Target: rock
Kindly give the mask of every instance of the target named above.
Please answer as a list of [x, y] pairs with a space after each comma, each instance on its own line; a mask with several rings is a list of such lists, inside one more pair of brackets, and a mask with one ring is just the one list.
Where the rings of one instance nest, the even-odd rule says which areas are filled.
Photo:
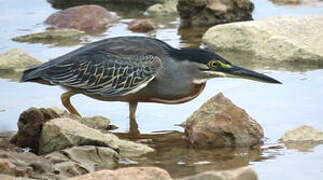
[[27, 147], [31, 148], [31, 152], [38, 153], [39, 141], [42, 128], [43, 124], [51, 119], [59, 117], [58, 114], [53, 111], [49, 109], [39, 108], [41, 109], [33, 108], [29, 108], [29, 109], [23, 112], [20, 116], [18, 122], [18, 131], [16, 135], [11, 139], [11, 142], [16, 145], [22, 147]]
[[21, 177], [17, 178], [17, 177], [10, 176], [8, 175], [0, 174], [0, 179], [3, 180], [33, 180], [35, 179]]
[[18, 48], [14, 48], [5, 53], [1, 54], [0, 55], [0, 71], [3, 70], [15, 71], [17, 72], [22, 71], [28, 66], [36, 64], [41, 64], [42, 62], [28, 54], [23, 52], [22, 50]]
[[228, 51], [245, 52], [249, 54], [251, 59], [266, 61], [267, 60], [271, 65], [274, 64], [280, 67], [285, 64], [288, 65], [298, 63], [310, 65], [319, 64], [323, 64], [323, 37], [323, 15], [317, 15], [315, 16], [291, 17], [272, 17], [264, 20], [218, 25], [209, 29], [203, 36], [202, 40], [208, 47], [218, 51], [224, 50]]
[[176, 7], [178, 0], [166, 0], [165, 3], [161, 4], [155, 4], [149, 7], [146, 11], [147, 14], [156, 15], [168, 15], [172, 14], [177, 13], [177, 9]]
[[323, 131], [320, 131], [310, 126], [304, 125], [291, 130], [286, 131], [284, 134], [280, 139], [281, 143], [282, 141], [288, 149], [296, 149], [302, 151], [309, 151], [315, 147], [316, 146], [323, 143]]
[[5, 159], [0, 159], [0, 174], [16, 175], [15, 174], [15, 170], [16, 166], [9, 161]]
[[177, 9], [179, 13], [181, 20], [181, 27], [194, 26], [208, 26], [239, 21], [243, 21], [252, 20], [252, 13], [254, 6], [252, 2], [248, 0], [179, 0], [177, 5]]
[[261, 138], [263, 138], [263, 131], [262, 127], [243, 110], [235, 105], [227, 98], [221, 93], [220, 93], [210, 99], [206, 102], [196, 111], [187, 119], [186, 124], [185, 131], [188, 141], [192, 144], [197, 147], [204, 148], [227, 147], [231, 147], [252, 146], [261, 142]]
[[[166, 0], [96, 0], [92, 2], [103, 3], [116, 3], [118, 5], [136, 4], [141, 5], [149, 5], [158, 3], [162, 3]], [[82, 0], [74, 0], [71, 2], [71, 1], [63, 0], [47, 0], [47, 1], [55, 6], [55, 8], [58, 7], [62, 7], [60, 6], [65, 5], [69, 3], [70, 2], [73, 6], [73, 1], [75, 4], [80, 3], [78, 4], [83, 3], [86, 1]]]
[[87, 175], [79, 176], [67, 179], [68, 180], [102, 180], [106, 179], [121, 180], [125, 180], [129, 179], [134, 180], [170, 180], [172, 179], [168, 173], [164, 170], [160, 168], [154, 167], [130, 167], [126, 168], [121, 168], [113, 171], [111, 170], [103, 170], [88, 174]]
[[231, 170], [219, 171], [209, 171], [201, 173], [197, 175], [186, 177], [178, 179], [176, 180], [257, 180], [258, 178], [256, 172], [250, 167], [242, 167], [240, 168]]
[[53, 43], [56, 44], [70, 44], [71, 42], [78, 43], [80, 42], [80, 38], [85, 35], [85, 32], [74, 29], [55, 29], [53, 30], [47, 30], [44, 32], [34, 33], [26, 35], [16, 37], [12, 38], [12, 40], [20, 42], [40, 43], [49, 44]]
[[8, 132], [1, 132], [0, 135], [0, 150], [16, 152], [23, 152], [23, 149], [18, 147], [10, 142], [10, 139], [15, 136], [16, 132], [17, 131], [10, 131]]
[[153, 149], [145, 145], [124, 140], [120, 140], [119, 138], [112, 134], [104, 134], [97, 130], [88, 127], [82, 124], [75, 120], [68, 118], [58, 118], [50, 121], [44, 124], [41, 134], [40, 141], [39, 152], [44, 154], [63, 149], [73, 146], [86, 145], [91, 145], [109, 147], [115, 150], [120, 152], [120, 155], [125, 157], [132, 156], [139, 156], [148, 152], [154, 151]]
[[76, 29], [90, 33], [96, 33], [101, 32], [105, 30], [107, 25], [118, 22], [117, 18], [102, 7], [97, 5], [82, 5], [80, 6], [75, 6], [55, 13], [49, 16], [45, 21], [46, 24], [52, 25], [56, 28], [61, 29], [68, 28], [72, 28]]
[[134, 32], [148, 32], [153, 30], [156, 29], [156, 25], [155, 24], [152, 20], [148, 19], [137, 19], [139, 20], [135, 20], [129, 23], [128, 28], [130, 30]]
[[111, 149], [106, 147], [86, 146], [78, 146], [51, 153], [45, 156], [48, 159], [54, 164], [55, 171], [60, 177], [65, 178], [74, 176], [81, 175], [103, 169], [112, 169], [117, 168], [118, 164], [119, 156], [115, 151]]
[[294, 5], [301, 4], [302, 0], [268, 0], [270, 1], [274, 4], [283, 5]]
[[2, 166], [4, 161], [5, 163], [3, 164], [10, 164], [9, 166], [5, 166], [7, 170], [6, 169], [7, 173], [8, 174], [21, 177], [30, 177], [38, 179], [53, 179], [54, 175], [54, 170], [50, 161], [42, 157], [36, 155], [32, 153], [28, 152], [19, 153], [15, 152], [8, 152], [0, 150], [0, 158], [2, 162]]

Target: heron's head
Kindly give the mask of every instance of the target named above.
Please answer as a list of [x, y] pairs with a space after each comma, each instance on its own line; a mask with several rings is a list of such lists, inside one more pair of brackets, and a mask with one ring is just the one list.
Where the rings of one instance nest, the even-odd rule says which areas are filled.
[[266, 75], [250, 70], [237, 66], [231, 63], [220, 56], [212, 52], [196, 49], [183, 49], [185, 50], [180, 50], [179, 55], [175, 55], [179, 59], [188, 61], [190, 64], [190, 66], [194, 66], [198, 69], [199, 73], [194, 81], [197, 83], [200, 82], [204, 82], [209, 79], [217, 77], [223, 77], [240, 78], [247, 79], [269, 83], [277, 83], [281, 84], [282, 83]]

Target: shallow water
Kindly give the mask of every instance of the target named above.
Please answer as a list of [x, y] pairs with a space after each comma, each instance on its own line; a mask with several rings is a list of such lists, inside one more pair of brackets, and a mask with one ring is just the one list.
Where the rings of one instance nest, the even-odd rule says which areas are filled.
[[[142, 133], [150, 133], [154, 131], [167, 130], [184, 131], [179, 127], [174, 125], [182, 122], [205, 101], [221, 91], [237, 105], [244, 109], [261, 124], [265, 132], [265, 147], [256, 147], [252, 149], [220, 149], [209, 151], [187, 148], [181, 139], [162, 135], [141, 137], [145, 139], [153, 139], [152, 145], [159, 151], [143, 159], [138, 159], [139, 165], [155, 165], [167, 169], [174, 178], [213, 169], [226, 169], [243, 166], [250, 164], [256, 171], [260, 179], [320, 179], [323, 175], [323, 164], [321, 160], [323, 156], [323, 146], [319, 145], [304, 152], [287, 148], [280, 144], [275, 148], [281, 135], [287, 130], [304, 124], [311, 125], [322, 130], [323, 104], [323, 68], [300, 65], [281, 67], [268, 65], [264, 66], [260, 63], [250, 65], [247, 61], [241, 61], [245, 56], [233, 53], [222, 54], [234, 63], [265, 73], [283, 82], [283, 85], [274, 85], [238, 79], [214, 79], [208, 82], [207, 87], [201, 95], [192, 101], [181, 105], [167, 105], [147, 103], [139, 104], [137, 115], [138, 124]], [[51, 14], [57, 10], [44, 0], [31, 0], [27, 1], [9, 0], [0, 0], [0, 54], [12, 48], [17, 47], [30, 54], [44, 61], [66, 53], [82, 45], [66, 46], [61, 46], [38, 44], [19, 43], [9, 40], [13, 37], [43, 30], [47, 27], [42, 22]], [[16, 124], [20, 113], [30, 107], [46, 107], [55, 106], [62, 107], [59, 96], [64, 91], [58, 87], [52, 87], [31, 83], [19, 83], [7, 80], [11, 78], [7, 73], [0, 73], [0, 116], [0, 131], [17, 130]], [[102, 34], [87, 37], [83, 39], [82, 44], [109, 37], [124, 35], [147, 35], [161, 39], [176, 47], [193, 47], [200, 46], [200, 38], [205, 29], [188, 29], [178, 30], [179, 20], [177, 16], [163, 17], [153, 17], [154, 21], [158, 23], [161, 28], [150, 34], [133, 33], [127, 30], [126, 22], [138, 17], [143, 17], [143, 7], [131, 7], [132, 11], [124, 7], [105, 5], [106, 8], [121, 17], [123, 23], [114, 25]], [[128, 105], [124, 103], [99, 101], [78, 95], [72, 98], [72, 102], [83, 116], [103, 115], [110, 118], [114, 124], [119, 127], [118, 132], [126, 132], [128, 128]], [[272, 16], [289, 15], [323, 14], [323, 3], [297, 6], [278, 6], [264, 0], [255, 0], [254, 20]]]

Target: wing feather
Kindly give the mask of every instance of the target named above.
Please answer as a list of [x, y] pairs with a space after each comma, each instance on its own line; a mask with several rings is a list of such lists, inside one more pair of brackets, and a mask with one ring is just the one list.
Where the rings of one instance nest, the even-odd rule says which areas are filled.
[[69, 62], [63, 62], [47, 69], [43, 73], [42, 77], [51, 82], [70, 88], [78, 89], [87, 94], [98, 94], [105, 97], [112, 96], [119, 96], [134, 93], [145, 87], [151, 80], [153, 80], [161, 67], [161, 60], [156, 56], [149, 55], [145, 56], [119, 56], [106, 52], [100, 51], [95, 54], [85, 54], [81, 56], [77, 56], [78, 59], [73, 60], [73, 63]]

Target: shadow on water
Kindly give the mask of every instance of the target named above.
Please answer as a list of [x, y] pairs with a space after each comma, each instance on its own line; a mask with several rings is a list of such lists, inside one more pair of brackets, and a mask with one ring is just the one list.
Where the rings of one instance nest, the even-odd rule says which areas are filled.
[[[191, 175], [211, 170], [224, 170], [246, 166], [255, 161], [260, 161], [268, 158], [262, 155], [264, 150], [260, 146], [256, 146], [249, 148], [216, 148], [211, 150], [194, 148], [187, 143], [184, 133], [177, 131], [160, 131], [153, 134], [141, 134], [136, 136], [126, 133], [115, 133], [118, 137], [147, 144], [155, 149], [156, 151], [147, 155], [147, 156], [134, 159], [141, 166], [157, 166], [167, 170], [174, 178]], [[269, 157], [274, 159], [274, 153]], [[281, 149], [280, 145], [277, 149]], [[268, 149], [272, 149], [267, 147], [266, 152]]]

